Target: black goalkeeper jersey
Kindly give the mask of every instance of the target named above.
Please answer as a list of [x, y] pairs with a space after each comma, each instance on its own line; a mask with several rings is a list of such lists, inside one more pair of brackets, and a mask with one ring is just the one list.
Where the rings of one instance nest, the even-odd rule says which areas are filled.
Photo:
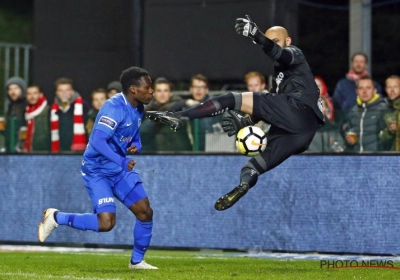
[[278, 93], [283, 93], [294, 98], [311, 107], [322, 122], [323, 122], [323, 116], [322, 112], [323, 108], [322, 102], [319, 96], [319, 90], [315, 82], [314, 76], [308, 64], [304, 55], [300, 49], [291, 45], [290, 46], [283, 48], [283, 52], [290, 52], [292, 58], [290, 64], [285, 64], [275, 61], [274, 66], [274, 76], [273, 85], [270, 92]]

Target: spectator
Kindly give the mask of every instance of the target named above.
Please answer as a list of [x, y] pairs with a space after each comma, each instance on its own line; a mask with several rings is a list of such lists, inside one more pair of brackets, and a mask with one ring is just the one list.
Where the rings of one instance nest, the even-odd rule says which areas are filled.
[[6, 152], [20, 152], [23, 148], [22, 143], [24, 142], [19, 141], [19, 132], [20, 128], [25, 126], [25, 118], [24, 116], [25, 112], [26, 100], [25, 96], [26, 88], [26, 81], [19, 77], [12, 77], [6, 81], [6, 85], [7, 95], [9, 102], [7, 112], [6, 111], [5, 138]]
[[[172, 132], [169, 127], [162, 124], [155, 124], [149, 120], [145, 119], [146, 124], [141, 127], [141, 134], [146, 133], [148, 139], [153, 138], [154, 140], [154, 151], [191, 151], [192, 149], [186, 128], [184, 128], [175, 132]], [[182, 101], [182, 98], [173, 94], [172, 89], [172, 85], [165, 77], [160, 77], [154, 81], [154, 99], [145, 107], [145, 111], [171, 111], [172, 106], [177, 102]]]
[[[358, 80], [362, 77], [369, 76], [366, 70], [368, 63], [368, 58], [366, 54], [360, 52], [353, 54], [351, 61], [351, 69], [347, 72], [346, 77], [338, 81], [335, 88], [333, 96], [333, 101], [334, 105], [337, 110], [341, 110], [344, 114], [354, 107], [356, 104], [357, 95], [356, 94], [356, 84]], [[376, 82], [374, 82], [374, 87], [377, 93], [382, 93], [380, 85]]]
[[122, 92], [122, 84], [118, 81], [113, 81], [109, 83], [107, 87], [107, 97], [110, 98], [116, 94], [120, 92]]
[[91, 102], [92, 108], [89, 110], [86, 125], [86, 130], [88, 137], [90, 136], [95, 120], [100, 109], [103, 105], [107, 99], [107, 93], [103, 88], [99, 88], [95, 90], [94, 90], [91, 95]]
[[333, 103], [328, 93], [328, 90], [324, 79], [318, 76], [315, 76], [315, 81], [319, 89], [320, 95], [323, 105], [323, 112], [325, 123], [325, 125], [318, 129], [307, 151], [310, 152], [343, 152], [343, 141], [341, 136], [337, 125], [334, 120], [334, 110]]
[[260, 73], [255, 71], [251, 71], [246, 74], [244, 80], [246, 84], [247, 90], [251, 92], [269, 92], [265, 90], [266, 86], [266, 84], [265, 77]]
[[[246, 74], [245, 77], [244, 82], [245, 80], [247, 90], [251, 92], [262, 92], [269, 93], [266, 89], [266, 84], [265, 77], [260, 73], [255, 71], [251, 71]], [[268, 132], [270, 128], [270, 124], [267, 124], [261, 120], [254, 125], [260, 127], [264, 132]]]
[[400, 115], [400, 77], [396, 75], [392, 75], [387, 78], [385, 82], [385, 90], [388, 96], [389, 104], [389, 110], [391, 111], [385, 114], [384, 118], [386, 126], [383, 130], [380, 135], [380, 139], [382, 146], [383, 150], [390, 151], [400, 151], [400, 132], [398, 124], [399, 119]]
[[26, 110], [25, 117], [27, 129], [27, 133], [26, 138], [24, 144], [24, 151], [28, 152], [45, 151], [50, 151], [50, 122], [49, 118], [50, 112], [48, 104], [46, 98], [38, 85], [32, 85], [27, 88], [27, 93], [26, 97], [28, 105], [27, 104]]
[[56, 94], [54, 102], [51, 107], [51, 148], [52, 152], [69, 151], [82, 151], [85, 149], [87, 141], [85, 129], [85, 119], [86, 121], [89, 106], [84, 101], [77, 91], [75, 91], [73, 87], [73, 81], [68, 78], [58, 78], [55, 83]]
[[[180, 111], [192, 107], [201, 103], [208, 99], [209, 99], [209, 85], [207, 77], [201, 74], [197, 74], [193, 76], [192, 75], [190, 88], [189, 90], [192, 95], [192, 98], [179, 102], [178, 102], [172, 107], [172, 111]], [[205, 137], [207, 132], [213, 132], [214, 130], [213, 125], [220, 123], [222, 119], [221, 115], [216, 117], [204, 118], [196, 120], [193, 120], [190, 122], [192, 131], [190, 135], [194, 144], [194, 150], [205, 151]]]
[[343, 131], [346, 144], [346, 151], [355, 152], [375, 152], [381, 150], [379, 138], [380, 131], [384, 129], [385, 125], [383, 117], [388, 108], [386, 101], [378, 94], [376, 92], [372, 78], [368, 76], [362, 76], [357, 83], [357, 103], [348, 114], [346, 123], [343, 126]]

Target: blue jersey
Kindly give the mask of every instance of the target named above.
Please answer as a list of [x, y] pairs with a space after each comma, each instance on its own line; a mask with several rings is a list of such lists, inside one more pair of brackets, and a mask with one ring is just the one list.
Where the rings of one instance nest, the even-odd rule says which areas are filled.
[[98, 113], [95, 122], [89, 142], [83, 156], [84, 159], [82, 168], [84, 168], [86, 172], [100, 172], [109, 175], [113, 175], [122, 171], [122, 167], [111, 161], [92, 147], [93, 136], [93, 132], [98, 129], [106, 133], [112, 137], [108, 140], [108, 144], [113, 151], [123, 157], [126, 157], [128, 147], [134, 145], [138, 148], [138, 152], [140, 152], [142, 147], [140, 137], [140, 127], [144, 112], [144, 108], [143, 104], [139, 104], [136, 108], [129, 103], [123, 93], [119, 93], [108, 100], [107, 100]]

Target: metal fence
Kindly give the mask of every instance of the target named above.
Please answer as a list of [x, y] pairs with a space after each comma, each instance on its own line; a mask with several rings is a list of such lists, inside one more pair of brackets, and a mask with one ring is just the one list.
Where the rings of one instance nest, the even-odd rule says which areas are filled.
[[0, 42], [0, 86], [1, 90], [0, 103], [0, 115], [5, 114], [7, 105], [7, 94], [5, 90], [5, 84], [7, 80], [11, 77], [15, 76], [19, 76], [29, 83], [30, 63], [30, 56], [32, 48], [32, 44], [20, 44], [8, 43]]

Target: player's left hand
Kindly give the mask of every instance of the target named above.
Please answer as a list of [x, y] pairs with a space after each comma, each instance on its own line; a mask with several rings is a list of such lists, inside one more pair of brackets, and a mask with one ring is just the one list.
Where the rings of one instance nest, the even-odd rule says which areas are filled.
[[236, 20], [235, 29], [238, 34], [253, 39], [254, 44], [255, 43], [260, 43], [262, 38], [265, 37], [264, 35], [259, 29], [255, 23], [250, 20], [249, 16], [246, 15], [246, 18], [237, 18]]
[[138, 148], [134, 145], [131, 146], [127, 148], [128, 153], [132, 154], [136, 154], [138, 152]]

